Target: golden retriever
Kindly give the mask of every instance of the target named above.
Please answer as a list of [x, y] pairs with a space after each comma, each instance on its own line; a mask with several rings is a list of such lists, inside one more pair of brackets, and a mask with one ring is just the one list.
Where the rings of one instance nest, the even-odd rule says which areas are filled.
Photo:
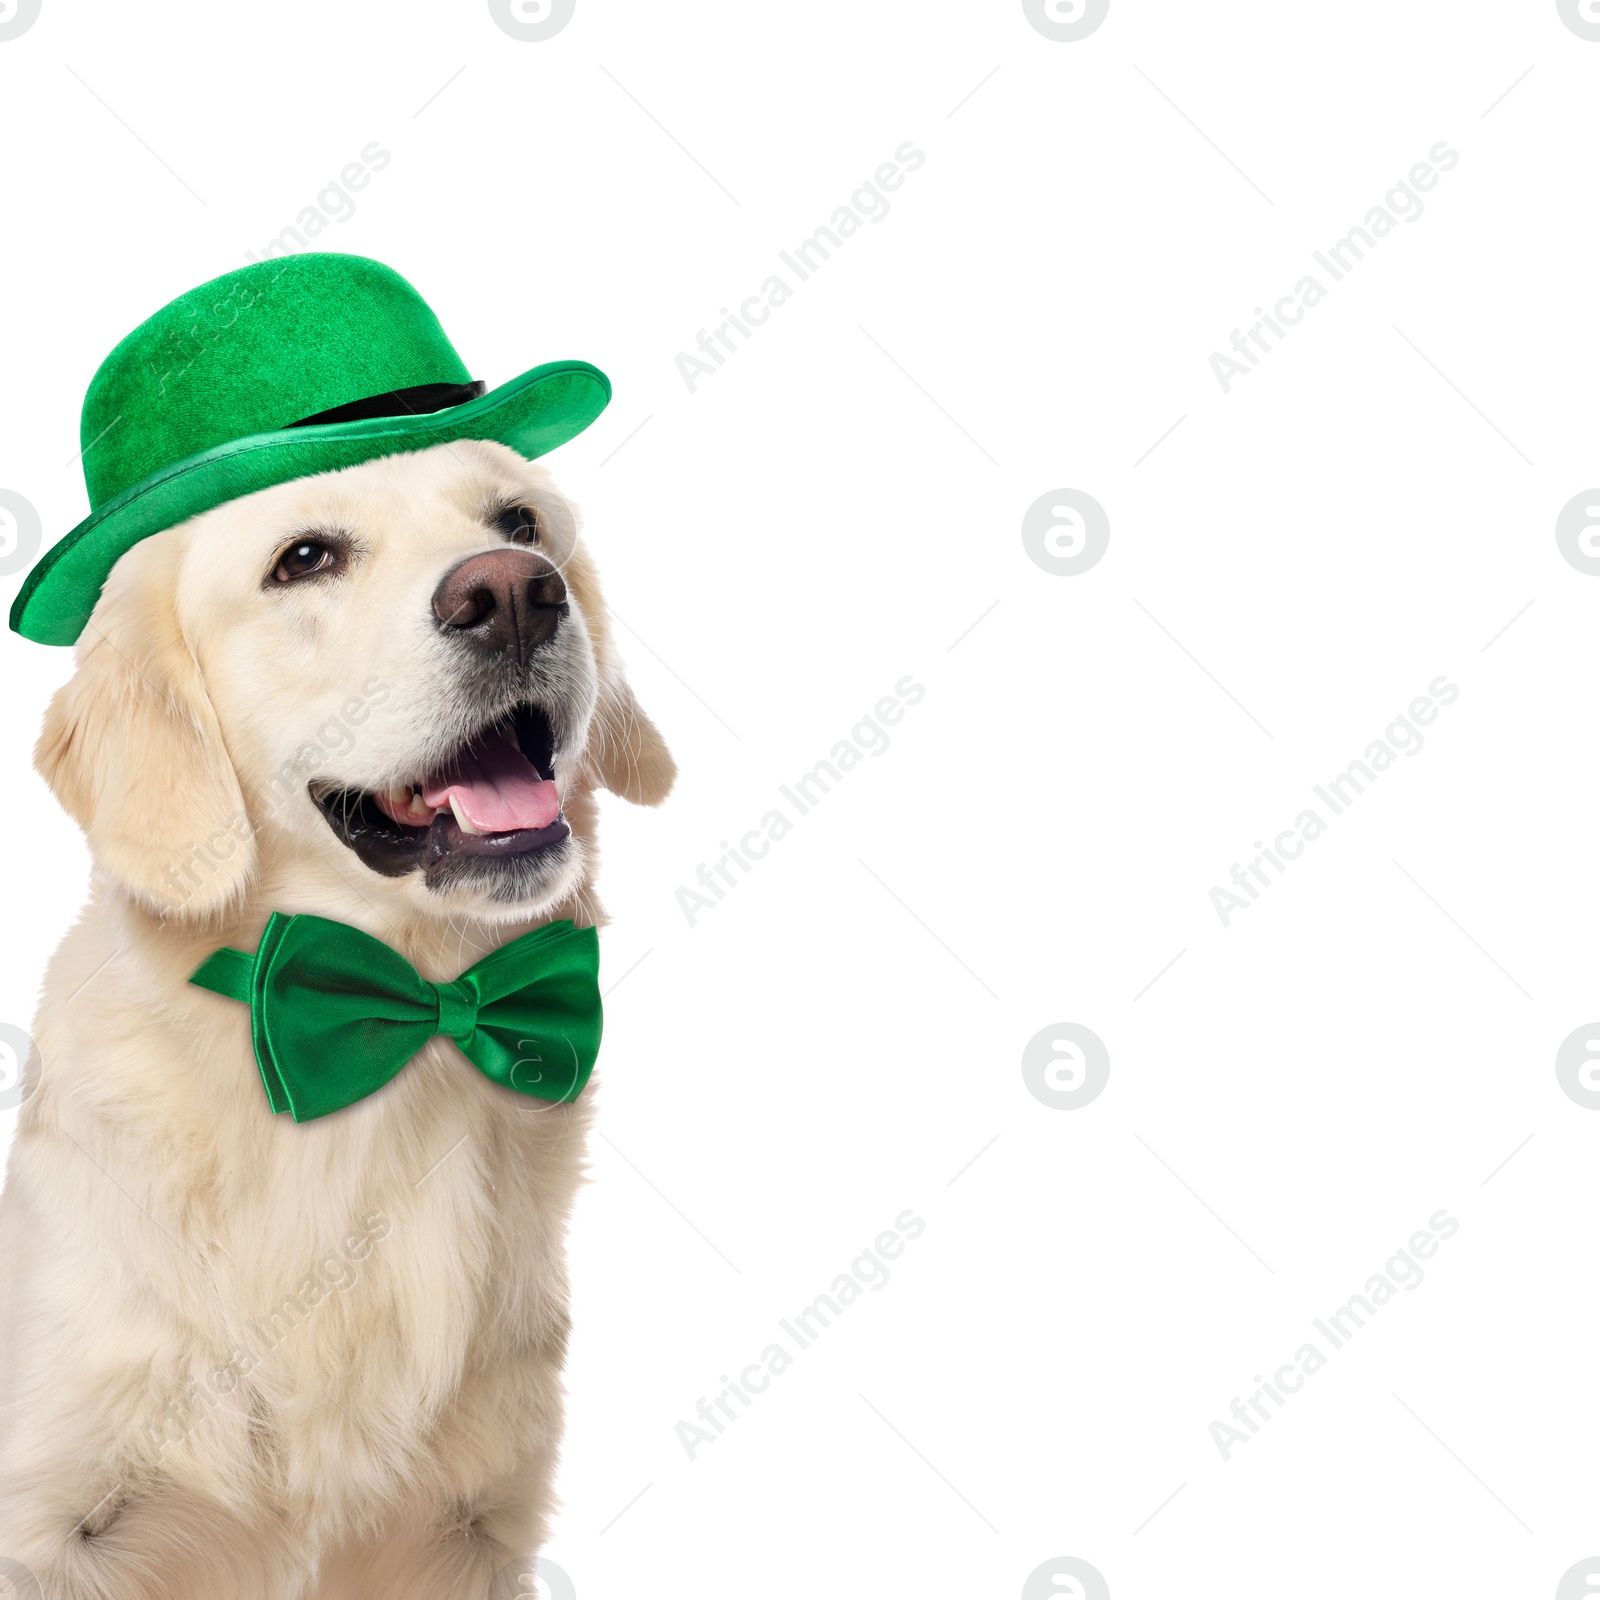
[[[204, 956], [224, 945], [253, 951], [269, 912], [314, 912], [381, 937], [433, 981], [449, 980], [502, 942], [553, 919], [602, 920], [594, 891], [596, 787], [652, 805], [672, 786], [674, 763], [621, 676], [591, 558], [547, 472], [499, 445], [474, 441], [390, 457], [249, 494], [136, 545], [116, 565], [38, 742], [36, 766], [87, 835], [95, 866], [90, 904], [50, 964], [35, 1030], [38, 1066], [22, 1109], [0, 1213], [0, 1552], [35, 1575], [45, 1600], [479, 1600], [545, 1537], [562, 1410], [561, 1367], [569, 1323], [564, 1233], [582, 1162], [590, 1095], [557, 1105], [493, 1085], [446, 1039], [434, 1038], [387, 1087], [344, 1111], [302, 1124], [271, 1114], [252, 1053], [248, 1009], [187, 981]], [[496, 730], [503, 759], [514, 731], [529, 812], [486, 818], [440, 781]]]

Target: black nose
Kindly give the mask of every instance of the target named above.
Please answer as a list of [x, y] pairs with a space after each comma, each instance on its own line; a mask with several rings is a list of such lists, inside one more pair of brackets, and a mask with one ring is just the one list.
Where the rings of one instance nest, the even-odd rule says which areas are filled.
[[568, 609], [566, 587], [560, 574], [548, 559], [527, 549], [504, 548], [469, 557], [446, 574], [434, 593], [432, 606], [440, 625], [469, 639], [487, 654], [508, 654], [525, 666], [533, 653], [552, 638]]

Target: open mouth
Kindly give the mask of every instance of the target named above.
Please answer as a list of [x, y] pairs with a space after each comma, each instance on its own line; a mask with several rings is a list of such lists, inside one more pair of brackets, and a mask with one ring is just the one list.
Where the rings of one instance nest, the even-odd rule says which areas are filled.
[[526, 705], [476, 732], [441, 767], [385, 791], [368, 791], [313, 783], [309, 792], [337, 836], [370, 868], [388, 877], [422, 869], [433, 888], [478, 875], [498, 861], [516, 863], [518, 878], [527, 878], [530, 864], [560, 847], [570, 834], [554, 779], [554, 734], [548, 717], [538, 706]]

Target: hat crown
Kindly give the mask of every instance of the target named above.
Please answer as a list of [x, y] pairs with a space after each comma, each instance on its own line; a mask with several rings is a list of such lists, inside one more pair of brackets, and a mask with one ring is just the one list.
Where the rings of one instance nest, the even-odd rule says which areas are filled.
[[81, 426], [84, 474], [92, 509], [154, 473], [221, 444], [280, 429], [353, 401], [426, 384], [467, 383], [470, 376], [428, 304], [404, 278], [382, 263], [354, 255], [313, 252], [263, 261], [223, 275], [173, 300], [126, 336], [99, 367], [86, 393]]

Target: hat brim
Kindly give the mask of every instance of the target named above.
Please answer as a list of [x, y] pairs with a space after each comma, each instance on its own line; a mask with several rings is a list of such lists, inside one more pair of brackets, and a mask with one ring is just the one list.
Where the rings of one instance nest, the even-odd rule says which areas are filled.
[[138, 541], [239, 497], [301, 477], [469, 438], [501, 442], [531, 460], [574, 438], [601, 414], [612, 394], [609, 380], [596, 368], [579, 360], [543, 364], [477, 399], [434, 413], [289, 428], [228, 442], [174, 464], [140, 481], [95, 511], [57, 543], [32, 568], [10, 612], [10, 627], [26, 638], [43, 644], [70, 645], [78, 639], [117, 560]]

